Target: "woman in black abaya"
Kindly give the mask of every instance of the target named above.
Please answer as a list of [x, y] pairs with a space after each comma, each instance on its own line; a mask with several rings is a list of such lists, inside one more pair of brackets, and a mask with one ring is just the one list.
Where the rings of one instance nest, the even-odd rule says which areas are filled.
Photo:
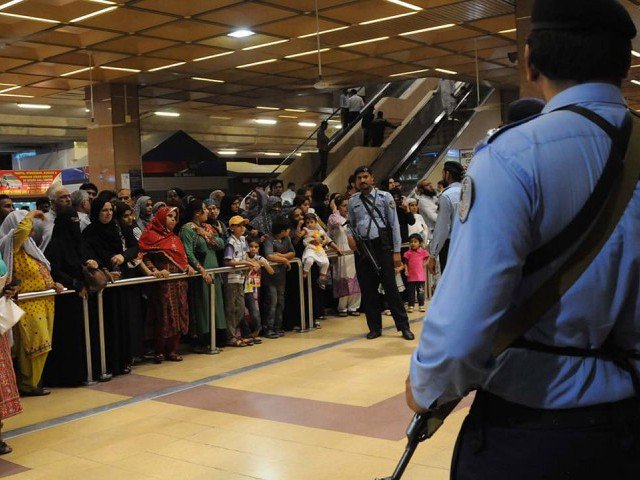
[[51, 265], [51, 275], [54, 280], [69, 289], [74, 289], [78, 294], [59, 295], [55, 297], [55, 316], [53, 332], [52, 350], [49, 354], [42, 377], [43, 385], [50, 387], [77, 387], [87, 378], [87, 370], [85, 348], [85, 332], [82, 299], [87, 293], [82, 271], [83, 264], [96, 268], [98, 263], [91, 258], [81, 234], [78, 214], [72, 207], [65, 207], [57, 212], [50, 242], [44, 253]]

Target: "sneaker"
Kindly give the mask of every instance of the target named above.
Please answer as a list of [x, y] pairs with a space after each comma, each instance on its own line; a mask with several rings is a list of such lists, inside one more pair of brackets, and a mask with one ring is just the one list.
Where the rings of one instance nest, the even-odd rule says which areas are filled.
[[412, 313], [414, 311], [414, 307], [413, 306], [409, 306], [407, 309], [408, 314], [409, 313]]

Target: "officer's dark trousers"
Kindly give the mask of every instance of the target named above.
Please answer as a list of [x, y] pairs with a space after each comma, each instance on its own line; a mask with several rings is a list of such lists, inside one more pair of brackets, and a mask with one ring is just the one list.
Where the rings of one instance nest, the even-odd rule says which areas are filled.
[[640, 478], [640, 403], [636, 398], [614, 403], [567, 410], [549, 410], [533, 409], [507, 402], [493, 395], [479, 392], [469, 414], [463, 424], [456, 445], [452, 462], [451, 480], [636, 480]]
[[388, 307], [392, 314], [397, 330], [400, 331], [409, 328], [408, 317], [402, 300], [396, 284], [392, 252], [383, 250], [375, 239], [371, 244], [373, 253], [382, 269], [380, 277], [365, 255], [356, 255], [356, 270], [362, 296], [362, 307], [365, 313], [369, 330], [374, 333], [382, 329], [382, 306], [378, 292], [378, 287], [381, 282], [385, 293], [385, 297]]
[[444, 272], [448, 258], [448, 254], [450, 245], [450, 241], [448, 238], [443, 245], [438, 257], [440, 264], [440, 273]]

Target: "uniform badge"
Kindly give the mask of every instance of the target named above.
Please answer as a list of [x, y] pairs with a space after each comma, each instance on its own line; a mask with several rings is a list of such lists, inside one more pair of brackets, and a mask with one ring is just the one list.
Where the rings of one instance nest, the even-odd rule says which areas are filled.
[[472, 177], [466, 176], [462, 179], [461, 186], [462, 184], [461, 195], [458, 210], [459, 217], [461, 222], [464, 223], [467, 219], [474, 202], [474, 189]]

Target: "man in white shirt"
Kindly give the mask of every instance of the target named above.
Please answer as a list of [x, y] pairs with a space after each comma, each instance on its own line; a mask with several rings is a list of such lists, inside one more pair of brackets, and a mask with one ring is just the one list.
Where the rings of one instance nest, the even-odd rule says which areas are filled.
[[89, 215], [91, 206], [88, 192], [84, 190], [78, 190], [71, 193], [71, 204], [74, 209], [78, 212], [78, 216], [80, 220], [80, 228], [82, 232], [91, 222]]
[[418, 183], [414, 196], [418, 201], [418, 211], [422, 216], [429, 229], [430, 234], [428, 239], [430, 239], [437, 220], [438, 211], [437, 192], [431, 183], [425, 180]]
[[349, 92], [348, 105], [349, 110], [348, 115], [348, 124], [352, 124], [356, 119], [359, 115], [361, 111], [364, 107], [364, 102], [362, 98], [357, 94], [357, 90], [353, 89]]
[[63, 186], [58, 183], [51, 186], [47, 191], [47, 195], [51, 201], [51, 210], [45, 214], [45, 220], [39, 223], [39, 225], [35, 228], [36, 232], [34, 238], [40, 250], [44, 251], [50, 242], [56, 215], [56, 211], [63, 207], [71, 206], [71, 197], [68, 190]]
[[287, 190], [282, 193], [280, 197], [282, 201], [283, 205], [287, 203], [291, 205], [293, 204], [293, 201], [296, 195], [295, 188], [295, 183], [291, 182], [287, 184]]
[[343, 129], [347, 127], [348, 123], [349, 104], [348, 102], [349, 98], [349, 94], [348, 89], [344, 88], [340, 96], [340, 115], [342, 127]]

